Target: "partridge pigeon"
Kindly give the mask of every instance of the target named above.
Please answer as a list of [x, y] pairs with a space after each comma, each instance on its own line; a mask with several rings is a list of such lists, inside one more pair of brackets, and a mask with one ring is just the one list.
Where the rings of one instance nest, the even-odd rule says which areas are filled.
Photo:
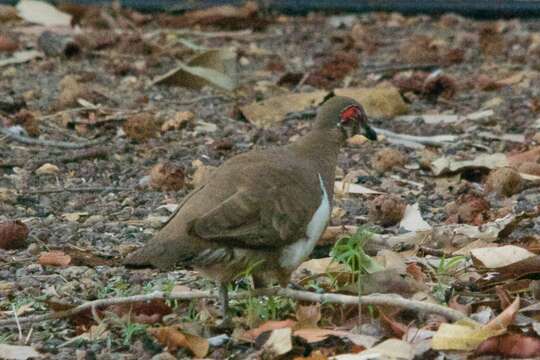
[[124, 263], [129, 266], [153, 266], [167, 271], [178, 265], [191, 266], [219, 283], [223, 314], [227, 316], [228, 298], [227, 289], [229, 283], [250, 267], [255, 287], [264, 286], [276, 281], [282, 286], [287, 286], [291, 274], [312, 251], [327, 225], [331, 214], [335, 174], [338, 154], [346, 139], [362, 131], [368, 139], [376, 140], [376, 133], [369, 127], [364, 109], [359, 103], [350, 98], [335, 96], [326, 100], [320, 107], [311, 131], [291, 144], [262, 150], [253, 150], [236, 156], [228, 160], [212, 174], [211, 178], [187, 195], [165, 225], [146, 245], [127, 256]]

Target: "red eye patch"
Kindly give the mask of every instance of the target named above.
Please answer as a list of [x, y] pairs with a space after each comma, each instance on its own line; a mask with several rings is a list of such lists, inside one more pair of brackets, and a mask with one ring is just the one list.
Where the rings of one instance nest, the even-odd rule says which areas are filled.
[[340, 115], [341, 121], [343, 123], [345, 123], [358, 117], [361, 112], [361, 111], [358, 107], [354, 105], [350, 105], [343, 110]]

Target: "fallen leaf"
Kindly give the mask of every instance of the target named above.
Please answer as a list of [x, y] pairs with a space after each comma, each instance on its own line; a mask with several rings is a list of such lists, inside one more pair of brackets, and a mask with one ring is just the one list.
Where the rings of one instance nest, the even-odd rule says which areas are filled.
[[270, 320], [265, 322], [258, 327], [247, 331], [242, 334], [239, 338], [244, 341], [254, 343], [257, 338], [263, 333], [265, 332], [283, 328], [289, 328], [293, 327], [296, 323], [294, 320], [289, 319], [281, 321], [274, 321]]
[[471, 160], [458, 160], [448, 157], [442, 157], [434, 160], [431, 164], [432, 173], [437, 176], [473, 169], [492, 169], [509, 166], [509, 162], [506, 155], [501, 153], [497, 153], [493, 154], [483, 154]]
[[47, 252], [42, 252], [38, 259], [38, 263], [45, 266], [46, 265], [63, 267], [68, 266], [71, 262], [71, 257], [63, 252], [61, 251], [51, 251]]
[[285, 354], [292, 350], [292, 332], [291, 328], [282, 328], [278, 329], [275, 329], [270, 332], [268, 337], [264, 339], [264, 343], [260, 346], [267, 355], [274, 357], [280, 356]]
[[503, 335], [490, 338], [481, 343], [477, 348], [475, 353], [479, 355], [487, 354], [498, 355], [507, 358], [540, 358], [540, 340], [538, 337], [526, 336], [522, 334], [505, 334]]
[[52, 5], [42, 1], [32, 0], [20, 0], [16, 7], [19, 17], [29, 22], [35, 23], [46, 26], [70, 26], [72, 17], [70, 15], [60, 11]]
[[485, 330], [497, 332], [500, 331], [506, 331], [507, 327], [512, 324], [519, 309], [520, 305], [520, 299], [518, 295], [512, 304], [511, 304], [502, 312], [495, 318], [491, 320], [488, 324], [484, 325], [482, 329]]
[[0, 60], [0, 67], [11, 65], [24, 63], [34, 59], [42, 56], [42, 53], [38, 51], [34, 50], [23, 50], [25, 51], [20, 51], [13, 53], [11, 57], [6, 58]]
[[348, 354], [340, 355], [330, 358], [332, 360], [354, 360], [381, 359], [404, 360], [412, 360], [414, 357], [414, 350], [411, 344], [399, 339], [388, 339], [367, 350], [365, 350], [357, 354]]
[[293, 332], [294, 336], [300, 337], [309, 343], [316, 343], [324, 340], [331, 336], [334, 336], [348, 339], [355, 344], [363, 346], [366, 348], [370, 348], [374, 345], [377, 340], [375, 337], [366, 335], [356, 334], [351, 332], [339, 330], [324, 329], [316, 328], [312, 328], [308, 329], [300, 329]]
[[[259, 127], [268, 128], [276, 125], [283, 121], [285, 117], [288, 113], [299, 112], [320, 104], [327, 95], [327, 91], [317, 91], [309, 93], [292, 93], [274, 97], [259, 102], [255, 102], [239, 108], [242, 114], [252, 123]], [[375, 117], [393, 117], [407, 112], [408, 108], [397, 89], [389, 86], [384, 87], [368, 88], [347, 88], [335, 89], [334, 93], [339, 96], [347, 96], [356, 100], [361, 103], [365, 109], [368, 116]]]
[[32, 358], [40, 358], [43, 356], [30, 346], [20, 346], [16, 345], [0, 344], [0, 354], [1, 358], [5, 359], [14, 360], [24, 360]]
[[207, 354], [209, 349], [209, 345], [207, 340], [201, 337], [181, 332], [177, 327], [165, 326], [166, 327], [152, 328], [147, 329], [147, 332], [156, 338], [161, 345], [167, 348], [170, 353], [175, 353], [178, 348], [187, 348], [198, 358], [204, 358]]
[[381, 192], [373, 190], [358, 184], [351, 183], [347, 183], [340, 181], [336, 181], [334, 185], [335, 192], [339, 194], [382, 194]]
[[402, 219], [399, 225], [400, 229], [408, 231], [423, 231], [428, 230], [433, 227], [423, 219], [419, 209], [419, 204], [415, 203], [414, 205], [407, 205]]
[[231, 91], [236, 87], [236, 52], [231, 49], [225, 48], [223, 49], [215, 49], [209, 50], [195, 57], [186, 64], [181, 63], [174, 69], [154, 79], [151, 84], [163, 84], [187, 87], [193, 89], [200, 89], [205, 86], [208, 85], [220, 88], [224, 90]]
[[317, 324], [321, 319], [320, 303], [310, 304], [306, 305], [302, 305], [298, 302], [296, 309], [296, 316], [297, 322], [294, 329], [311, 328], [318, 328]]
[[49, 163], [45, 163], [47, 164], [44, 164], [34, 171], [38, 175], [52, 175], [57, 174], [60, 170], [57, 166]]
[[535, 254], [521, 247], [512, 245], [504, 245], [506, 246], [494, 247], [488, 247], [472, 249], [470, 252], [474, 260], [476, 261], [486, 268], [497, 268], [507, 266], [525, 259], [536, 256]]
[[497, 336], [505, 331], [496, 331], [489, 329], [482, 329], [481, 325], [475, 322], [461, 320], [453, 324], [442, 323], [432, 340], [432, 348], [435, 350], [461, 350], [470, 351], [474, 349], [485, 340], [493, 336]]
[[66, 213], [62, 214], [62, 217], [68, 221], [73, 222], [78, 222], [81, 218], [89, 215], [89, 213], [85, 212], [74, 212], [72, 213]]

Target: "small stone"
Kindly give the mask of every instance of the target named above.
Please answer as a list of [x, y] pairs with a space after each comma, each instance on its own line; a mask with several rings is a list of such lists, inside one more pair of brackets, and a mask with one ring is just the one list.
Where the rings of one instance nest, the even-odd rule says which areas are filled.
[[40, 246], [35, 243], [31, 243], [28, 247], [27, 249], [28, 253], [35, 256], [39, 254], [41, 251]]

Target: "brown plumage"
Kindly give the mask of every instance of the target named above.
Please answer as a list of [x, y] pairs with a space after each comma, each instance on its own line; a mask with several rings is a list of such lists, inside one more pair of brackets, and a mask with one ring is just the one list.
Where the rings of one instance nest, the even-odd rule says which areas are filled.
[[283, 286], [287, 285], [290, 275], [312, 250], [329, 220], [332, 205], [333, 187], [338, 154], [347, 137], [354, 135], [362, 128], [368, 138], [376, 138], [375, 132], [369, 128], [363, 107], [352, 99], [341, 97], [332, 97], [321, 106], [311, 131], [293, 143], [286, 146], [248, 152], [231, 158], [215, 171], [210, 179], [185, 197], [175, 213], [161, 230], [142, 248], [129, 255], [125, 260], [125, 265], [140, 266], [151, 265], [167, 271], [178, 265], [190, 265], [221, 284], [222, 298], [225, 312], [227, 305], [226, 285], [233, 280], [249, 266], [254, 267], [252, 274], [256, 287], [277, 281]]

